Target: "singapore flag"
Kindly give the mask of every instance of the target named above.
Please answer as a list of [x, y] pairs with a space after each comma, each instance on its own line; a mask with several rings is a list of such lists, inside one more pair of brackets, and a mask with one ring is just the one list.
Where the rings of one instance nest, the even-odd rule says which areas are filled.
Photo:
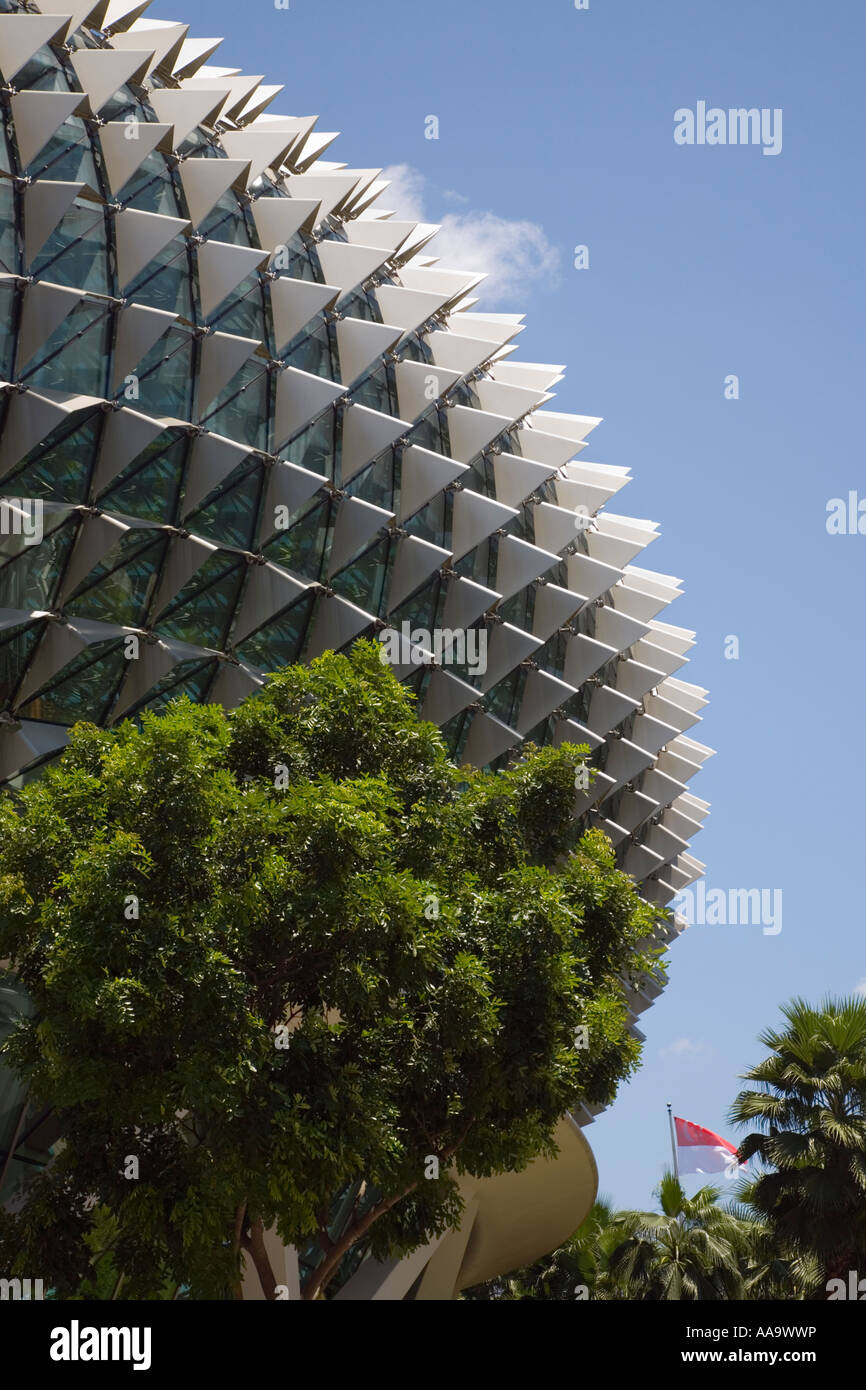
[[678, 1117], [674, 1117], [679, 1168], [681, 1173], [724, 1173], [727, 1178], [733, 1178], [741, 1172], [745, 1165], [738, 1164], [736, 1147], [712, 1131]]

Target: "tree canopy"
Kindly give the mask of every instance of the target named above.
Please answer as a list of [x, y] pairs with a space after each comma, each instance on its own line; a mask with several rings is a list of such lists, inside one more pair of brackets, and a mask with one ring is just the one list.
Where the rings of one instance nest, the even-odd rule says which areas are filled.
[[417, 718], [413, 696], [381, 662], [376, 644], [359, 642], [352, 651], [283, 670], [233, 712], [184, 700], [110, 731], [79, 723], [62, 757], [18, 796], [0, 799], [0, 954], [34, 1005], [2, 1047], [5, 1057], [39, 1100], [59, 1113], [63, 1136], [51, 1163], [31, 1183], [23, 1210], [0, 1216], [0, 1252], [5, 1269], [43, 1269], [60, 1297], [105, 1296], [105, 1269], [122, 1278], [124, 1298], [158, 1297], [174, 1286], [199, 1299], [238, 1296], [242, 1252], [254, 1262], [267, 1297], [276, 1287], [262, 1238], [269, 1226], [307, 1253], [306, 1298], [320, 1297], [349, 1254], [368, 1248], [379, 1258], [410, 1251], [460, 1219], [455, 1173], [493, 1174], [552, 1151], [555, 1122], [580, 1101], [607, 1103], [638, 1061], [639, 1045], [628, 1031], [624, 980], [661, 968], [649, 938], [659, 914], [616, 867], [610, 844], [599, 831], [576, 835], [574, 782], [587, 748], [524, 748], [516, 765], [494, 773], [455, 766], [436, 727]]

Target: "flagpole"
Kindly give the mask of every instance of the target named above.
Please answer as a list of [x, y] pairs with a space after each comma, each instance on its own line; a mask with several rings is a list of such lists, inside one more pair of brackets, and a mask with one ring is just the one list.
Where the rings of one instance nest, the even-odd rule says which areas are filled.
[[679, 1181], [679, 1171], [674, 1124], [671, 1105], [669, 1102], [667, 1107], [670, 1129], [672, 1152], [675, 1178]]

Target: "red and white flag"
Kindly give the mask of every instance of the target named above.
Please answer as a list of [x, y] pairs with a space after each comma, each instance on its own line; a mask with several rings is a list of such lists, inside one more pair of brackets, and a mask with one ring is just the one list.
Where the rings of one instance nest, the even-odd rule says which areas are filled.
[[679, 1169], [681, 1173], [714, 1173], [723, 1172], [728, 1179], [737, 1176], [743, 1167], [738, 1161], [736, 1148], [716, 1133], [681, 1118], [674, 1116]]

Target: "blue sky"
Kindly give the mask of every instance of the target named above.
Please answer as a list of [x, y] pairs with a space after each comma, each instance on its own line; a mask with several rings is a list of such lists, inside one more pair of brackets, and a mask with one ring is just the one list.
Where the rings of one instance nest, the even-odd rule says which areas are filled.
[[[319, 129], [343, 132], [326, 156], [356, 167], [398, 166], [398, 192], [448, 227], [452, 245], [493, 259], [495, 308], [527, 313], [518, 359], [569, 364], [554, 408], [605, 417], [582, 457], [632, 469], [633, 480], [610, 508], [659, 522], [663, 533], [641, 563], [684, 580], [686, 592], [664, 618], [697, 631], [699, 643], [681, 677], [710, 688], [712, 703], [693, 735], [719, 751], [691, 785], [714, 809], [693, 850], [707, 865], [707, 887], [782, 889], [783, 931], [770, 937], [758, 926], [692, 927], [674, 947], [669, 988], [642, 1020], [647, 1039], [643, 1068], [589, 1132], [605, 1192], [621, 1205], [647, 1204], [670, 1152], [665, 1108], [734, 1138], [725, 1118], [742, 1070], [763, 1055], [756, 1038], [790, 996], [854, 991], [866, 978], [862, 915], [864, 741], [857, 693], [864, 681], [862, 609], [866, 535], [827, 535], [827, 502], [855, 490], [866, 499], [861, 417], [864, 358], [863, 230], [865, 223], [862, 86], [866, 12], [859, 0], [731, 0], [726, 4], [597, 0], [578, 12], [571, 0], [471, 0], [409, 5], [401, 0], [291, 0], [287, 11], [269, 4], [156, 0], [147, 17], [192, 20], [192, 34], [226, 36], [214, 60], [286, 85], [271, 110], [285, 114], [320, 114]], [[674, 112], [703, 100], [710, 106], [782, 108], [784, 144], [775, 158], [752, 146], [680, 147], [673, 142]], [[589, 269], [572, 267], [577, 244], [589, 246]], [[739, 376], [740, 399], [725, 400], [724, 380]], [[723, 656], [728, 635], [739, 637], [739, 660]], [[429, 114], [439, 118], [439, 140], [423, 137]]]

